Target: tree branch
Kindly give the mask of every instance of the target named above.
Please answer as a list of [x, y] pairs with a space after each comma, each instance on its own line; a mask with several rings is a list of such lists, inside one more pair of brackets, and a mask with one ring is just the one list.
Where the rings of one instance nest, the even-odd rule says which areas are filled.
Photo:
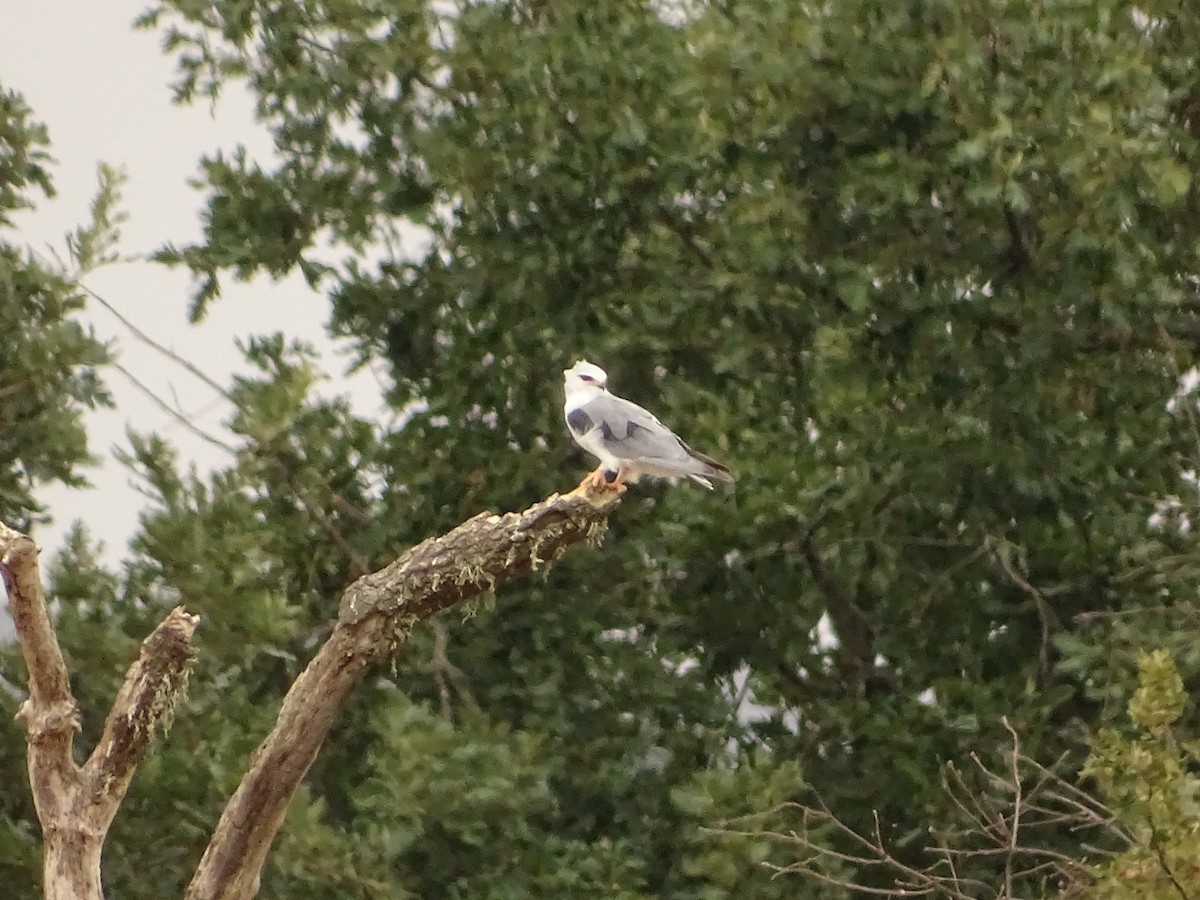
[[[777, 863], [765, 859], [761, 864], [777, 874], [796, 874], [864, 896], [933, 896], [955, 900], [1008, 900], [1036, 883], [1057, 883], [1063, 896], [1083, 895], [1096, 878], [1095, 868], [1056, 849], [1057, 837], [1066, 832], [1090, 831], [1128, 845], [1133, 841], [1110, 810], [1060, 775], [1022, 754], [1018, 732], [1004, 718], [1000, 719], [1011, 740], [1011, 750], [1005, 753], [1005, 765], [992, 768], [973, 753], [969, 757], [983, 778], [978, 789], [951, 763], [942, 786], [966, 823], [948, 831], [929, 831], [934, 840], [919, 849], [932, 861], [918, 868], [885, 842], [877, 811], [870, 831], [858, 831], [834, 815], [818, 796], [814, 806], [794, 800], [702, 830], [716, 835], [765, 838], [793, 848], [791, 861]], [[1099, 850], [1084, 843], [1089, 853], [1104, 855], [1112, 850]], [[1004, 876], [998, 879], [997, 861], [1003, 860]], [[839, 869], [844, 865], [852, 871], [843, 878]]]
[[45, 836], [43, 889], [46, 900], [102, 900], [100, 865], [104, 839], [140, 760], [144, 757], [156, 727], [165, 727], [185, 681], [192, 656], [190, 641], [199, 620], [177, 607], [143, 643], [139, 659], [132, 664], [106, 722], [101, 741], [82, 770], [72, 759], [73, 736], [79, 727], [77, 704], [70, 690], [67, 667], [47, 610], [37, 560], [39, 549], [29, 537], [0, 523], [0, 572], [28, 672], [30, 694], [16, 716], [25, 722], [28, 744], [28, 768], [34, 803]]
[[143, 643], [138, 659], [129, 669], [108, 716], [99, 742], [83, 768], [85, 784], [95, 800], [113, 798], [108, 822], [123, 798], [137, 766], [145, 755], [155, 730], [168, 730], [177, 701], [182, 698], [194, 653], [190, 643], [200, 618], [190, 615], [181, 607], [175, 607]]
[[482, 513], [444, 535], [424, 541], [381, 570], [359, 578], [344, 591], [334, 631], [284, 697], [275, 726], [256, 751], [249, 769], [224, 810], [185, 896], [187, 900], [246, 900], [257, 894], [262, 867], [289, 803], [351, 692], [372, 667], [390, 655], [418, 623], [455, 604], [485, 594], [501, 582], [546, 567], [577, 543], [598, 541], [605, 531], [608, 514], [620, 495], [615, 491], [589, 491], [582, 486], [567, 496], [554, 495], [522, 512], [500, 516]]
[[17, 716], [26, 723], [31, 747], [30, 758], [31, 776], [36, 754], [41, 772], [53, 772], [60, 778], [71, 770], [71, 739], [79, 725], [75, 699], [71, 693], [67, 668], [46, 608], [37, 559], [40, 550], [29, 537], [0, 523], [0, 570], [9, 600], [9, 607], [29, 675], [30, 696], [22, 705]]
[[839, 670], [854, 694], [861, 694], [865, 688], [866, 679], [874, 665], [874, 639], [869, 620], [857, 603], [844, 592], [828, 569], [814, 543], [811, 528], [798, 538], [798, 547], [814, 581], [826, 598], [826, 607], [839, 641], [835, 656]]

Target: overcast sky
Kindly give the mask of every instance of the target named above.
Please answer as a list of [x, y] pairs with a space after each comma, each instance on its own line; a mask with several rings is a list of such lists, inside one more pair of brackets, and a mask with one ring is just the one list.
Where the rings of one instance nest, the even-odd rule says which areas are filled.
[[[217, 108], [173, 106], [170, 99], [171, 61], [161, 54], [158, 33], [132, 30], [131, 21], [147, 7], [144, 3], [79, 0], [7, 1], [0, 6], [0, 84], [23, 94], [38, 120], [48, 125], [56, 164], [52, 169], [58, 197], [17, 218], [18, 233], [3, 238], [37, 248], [63, 248], [63, 235], [84, 220], [96, 186], [96, 166], [102, 161], [124, 169], [129, 177], [122, 206], [129, 215], [119, 250], [125, 255], [142, 256], [166, 241], [182, 242], [197, 237], [202, 196], [186, 185], [203, 153], [244, 143], [254, 158], [270, 159], [270, 140], [253, 119], [251, 102], [246, 94], [226, 93]], [[329, 389], [351, 393], [360, 412], [380, 409], [378, 384], [368, 371], [344, 381], [345, 360], [323, 333], [328, 304], [297, 278], [277, 285], [267, 280], [227, 290], [198, 327], [186, 323], [191, 284], [186, 273], [134, 260], [97, 271], [85, 283], [146, 332], [188, 359], [223, 385], [233, 371], [245, 371], [234, 338], [283, 330], [322, 348], [328, 373], [338, 377]], [[115, 370], [105, 377], [117, 400], [117, 410], [88, 415], [87, 423], [92, 449], [104, 462], [90, 473], [92, 490], [43, 489], [39, 497], [49, 503], [55, 522], [35, 535], [46, 550], [55, 550], [72, 520], [81, 518], [106, 544], [106, 560], [118, 560], [134, 530], [143, 499], [130, 486], [129, 474], [113, 460], [113, 447], [125, 445], [126, 427], [160, 433], [203, 470], [226, 463], [220, 451], [192, 435]], [[214, 392], [179, 366], [144, 345], [98, 304], [92, 304], [88, 317], [101, 337], [112, 341], [122, 365], [172, 403], [177, 403], [197, 426], [218, 436], [229, 409]]]

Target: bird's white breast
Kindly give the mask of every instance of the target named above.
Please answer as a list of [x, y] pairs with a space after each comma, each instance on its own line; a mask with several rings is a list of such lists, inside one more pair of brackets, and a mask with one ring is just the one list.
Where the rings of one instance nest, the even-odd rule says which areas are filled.
[[616, 471], [621, 461], [606, 448], [599, 422], [593, 422], [588, 430], [581, 434], [571, 428], [569, 418], [572, 413], [591, 402], [604, 393], [603, 389], [595, 386], [588, 385], [567, 394], [564, 406], [564, 418], [567, 419], [568, 429], [576, 443], [599, 460], [609, 470]]
[[567, 391], [565, 396], [564, 415], [567, 415], [590, 402], [603, 393], [603, 389], [594, 385], [586, 385]]

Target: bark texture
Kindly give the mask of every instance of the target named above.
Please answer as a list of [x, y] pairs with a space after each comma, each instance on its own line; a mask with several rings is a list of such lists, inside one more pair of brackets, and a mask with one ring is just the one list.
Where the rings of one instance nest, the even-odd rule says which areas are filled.
[[502, 581], [546, 567], [576, 543], [598, 542], [605, 532], [608, 514], [619, 498], [617, 491], [580, 488], [567, 496], [556, 495], [519, 513], [478, 515], [445, 535], [422, 542], [383, 569], [360, 578], [343, 592], [337, 623], [331, 635], [284, 697], [276, 724], [255, 753], [249, 769], [225, 808], [185, 897], [190, 900], [247, 900], [257, 893], [263, 864], [291, 799], [353, 688], [373, 666], [389, 656], [417, 623], [457, 603], [486, 594]]
[[0, 570], [29, 678], [29, 696], [17, 713], [27, 731], [29, 776], [35, 806], [44, 834], [43, 892], [47, 900], [102, 900], [100, 863], [104, 839], [140, 760], [145, 756], [155, 730], [168, 726], [171, 712], [182, 691], [193, 655], [191, 640], [199, 620], [179, 607], [172, 611], [143, 643], [138, 659], [131, 666], [106, 721], [100, 741], [83, 767], [73, 761], [72, 743], [79, 724], [77, 705], [70, 689], [68, 670], [47, 611], [37, 558], [40, 550], [28, 536], [0, 524]]

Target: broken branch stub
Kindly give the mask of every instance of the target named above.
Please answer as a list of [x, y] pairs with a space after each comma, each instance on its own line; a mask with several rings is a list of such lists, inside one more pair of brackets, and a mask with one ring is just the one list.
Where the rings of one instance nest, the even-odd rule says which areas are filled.
[[138, 659], [131, 665], [107, 719], [101, 739], [83, 768], [73, 763], [72, 742], [79, 728], [77, 704], [70, 690], [68, 670], [46, 606], [37, 559], [39, 550], [29, 537], [0, 523], [0, 572], [8, 598], [8, 604], [28, 672], [29, 696], [17, 713], [27, 729], [28, 771], [35, 806], [44, 836], [43, 894], [49, 900], [101, 900], [101, 855], [106, 834], [156, 730], [169, 726], [170, 713], [182, 692], [193, 656], [191, 640], [199, 620], [176, 607], [144, 642]]

